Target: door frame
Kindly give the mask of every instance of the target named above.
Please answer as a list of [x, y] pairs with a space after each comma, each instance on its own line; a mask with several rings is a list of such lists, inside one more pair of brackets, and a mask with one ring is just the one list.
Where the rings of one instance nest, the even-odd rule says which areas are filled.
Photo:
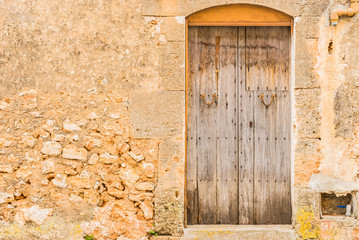
[[[185, 152], [184, 175], [185, 179], [184, 186], [184, 227], [187, 228], [187, 209], [188, 205], [187, 198], [187, 119], [187, 105], [188, 101], [187, 97], [188, 89], [189, 62], [188, 49], [188, 30], [190, 26], [272, 26], [287, 26], [291, 27], [291, 37], [289, 57], [290, 70], [289, 79], [291, 98], [291, 126], [293, 126], [293, 97], [294, 99], [293, 90], [293, 69], [294, 64], [292, 64], [294, 54], [293, 47], [294, 35], [293, 37], [294, 21], [292, 16], [277, 10], [259, 5], [251, 4], [231, 4], [227, 5], [222, 5], [209, 8], [196, 12], [186, 17], [185, 22], [185, 140]], [[291, 131], [291, 157], [290, 161], [291, 165], [291, 181], [292, 189], [293, 191], [293, 181], [294, 177], [293, 172], [293, 137], [293, 131]], [[292, 217], [293, 215], [293, 192], [291, 190], [292, 208]]]

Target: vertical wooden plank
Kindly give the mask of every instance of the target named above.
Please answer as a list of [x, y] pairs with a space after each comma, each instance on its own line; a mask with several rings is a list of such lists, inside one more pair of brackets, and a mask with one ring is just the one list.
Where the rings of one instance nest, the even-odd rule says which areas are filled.
[[273, 215], [274, 217], [274, 223], [281, 224], [291, 224], [291, 158], [290, 149], [291, 145], [290, 142], [291, 130], [290, 93], [289, 83], [290, 75], [289, 67], [290, 63], [289, 61], [290, 51], [290, 28], [284, 27], [276, 29], [278, 41], [277, 40], [278, 50], [275, 55], [278, 66], [278, 71], [277, 80], [279, 83], [279, 88], [285, 91], [276, 91], [277, 97], [277, 106], [278, 110], [276, 114], [276, 128], [275, 137], [276, 141], [275, 158], [276, 162], [275, 171], [275, 200], [273, 208], [275, 210]]
[[[204, 103], [204, 101], [200, 100], [199, 107], [197, 127], [198, 147], [198, 178], [199, 224], [211, 224], [216, 223], [216, 214], [217, 210], [216, 191], [217, 168], [216, 164], [217, 158], [217, 126], [217, 104], [215, 103], [209, 106]], [[218, 27], [203, 27], [198, 33], [198, 40], [200, 45], [199, 62], [199, 91], [196, 97], [200, 98], [200, 94], [204, 93], [208, 102], [212, 101], [212, 94], [216, 92], [215, 69], [215, 39]]]
[[240, 163], [239, 172], [239, 224], [253, 224], [253, 171], [254, 151], [254, 147], [253, 143], [254, 139], [254, 127], [255, 127], [253, 111], [254, 96], [252, 92], [246, 90], [246, 62], [246, 50], [247, 52], [245, 35], [246, 27], [239, 27], [238, 32], [238, 72], [239, 86], [238, 90], [239, 96], [239, 109], [240, 107], [239, 116], [240, 120], [239, 129], [239, 140], [238, 142], [240, 151], [239, 154], [239, 161]]
[[237, 79], [236, 75], [237, 59], [237, 27], [220, 27], [216, 36], [220, 37], [220, 43], [219, 80], [217, 129], [218, 129], [217, 138], [217, 220], [217, 224], [238, 224], [238, 184], [237, 131], [237, 94], [236, 89]]
[[198, 81], [196, 80], [199, 76], [198, 69], [200, 48], [198, 38], [198, 27], [190, 27], [188, 30], [189, 41], [188, 39], [188, 64], [187, 95], [187, 147], [186, 151], [187, 156], [186, 167], [186, 175], [187, 209], [187, 224], [191, 225], [199, 223], [198, 218], [198, 196], [197, 173], [197, 149], [198, 145], [197, 132], [197, 114], [199, 102], [198, 94]]
[[254, 149], [255, 153], [254, 168], [254, 224], [265, 224], [267, 221], [266, 217], [268, 213], [266, 211], [267, 207], [265, 206], [270, 203], [267, 198], [267, 189], [266, 178], [268, 174], [268, 156], [266, 150], [267, 123], [268, 119], [268, 112], [264, 109], [267, 108], [263, 105], [259, 96], [263, 92], [254, 91], [254, 119], [255, 123], [254, 140]]

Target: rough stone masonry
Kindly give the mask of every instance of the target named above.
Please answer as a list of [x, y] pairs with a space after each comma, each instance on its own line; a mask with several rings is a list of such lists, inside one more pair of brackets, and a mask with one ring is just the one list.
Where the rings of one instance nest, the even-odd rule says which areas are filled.
[[359, 227], [356, 210], [351, 218], [321, 218], [320, 193], [350, 194], [357, 200], [359, 159], [359, 83], [358, 76], [359, 16], [340, 18], [338, 26], [330, 26], [329, 17], [331, 9], [348, 7], [348, 0], [140, 0], [55, 1], [51, 0], [2, 0], [0, 6], [0, 239], [81, 239], [85, 234], [93, 235], [98, 239], [148, 239], [151, 231], [163, 235], [162, 239], [178, 239], [182, 234], [184, 225], [185, 93], [185, 18], [192, 13], [212, 6], [238, 3], [257, 4], [285, 12], [295, 18], [292, 41], [293, 141], [293, 224], [299, 238], [348, 239], [359, 239]]

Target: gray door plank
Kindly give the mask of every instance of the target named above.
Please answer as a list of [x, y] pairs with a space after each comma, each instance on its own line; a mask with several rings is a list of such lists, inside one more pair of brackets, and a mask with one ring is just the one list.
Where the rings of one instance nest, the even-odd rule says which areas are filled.
[[[216, 223], [216, 214], [217, 208], [216, 193], [217, 189], [216, 185], [217, 173], [217, 168], [216, 164], [217, 158], [217, 104], [213, 103], [212, 105], [208, 106], [200, 99], [199, 106], [197, 131], [198, 143], [198, 169], [199, 219], [199, 224], [211, 224]], [[215, 44], [215, 38], [218, 28], [210, 27], [203, 27], [198, 33], [198, 38], [200, 46], [199, 73], [199, 91], [196, 97], [200, 98], [200, 95], [204, 93], [207, 99], [205, 100], [208, 102], [212, 101], [212, 94], [216, 92], [215, 69], [215, 55], [216, 51]]]
[[253, 104], [254, 97], [252, 92], [246, 91], [245, 70], [245, 28], [241, 26], [238, 30], [238, 65], [237, 69], [239, 82], [238, 88], [239, 102], [238, 102], [240, 111], [239, 112], [240, 121], [239, 128], [239, 139], [238, 143], [240, 152], [239, 153], [239, 180], [238, 184], [239, 192], [239, 224], [253, 224], [253, 168], [254, 154], [253, 135], [254, 127]]
[[198, 195], [197, 172], [197, 151], [198, 145], [197, 130], [197, 121], [198, 115], [197, 115], [199, 103], [198, 92], [198, 85], [199, 81], [197, 81], [199, 75], [198, 71], [199, 55], [200, 48], [198, 38], [198, 31], [193, 28], [189, 28], [188, 36], [189, 38], [188, 55], [188, 67], [187, 92], [187, 142], [186, 181], [187, 193], [186, 191], [187, 199], [187, 224], [198, 224]]
[[217, 140], [217, 224], [238, 224], [238, 173], [237, 140], [237, 87], [236, 69], [237, 63], [237, 27], [221, 27], [216, 35], [220, 37], [219, 83], [217, 129], [218, 129]]

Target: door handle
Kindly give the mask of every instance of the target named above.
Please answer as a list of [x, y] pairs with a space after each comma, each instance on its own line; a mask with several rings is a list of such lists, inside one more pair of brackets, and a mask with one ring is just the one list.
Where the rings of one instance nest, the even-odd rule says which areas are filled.
[[274, 101], [275, 103], [276, 97], [276, 95], [274, 94], [271, 95], [271, 99], [270, 103], [265, 103], [264, 98], [264, 94], [260, 94], [259, 97], [260, 99], [264, 106], [265, 105], [267, 107], [271, 106]]
[[217, 94], [214, 92], [212, 95], [212, 101], [210, 102], [209, 103], [206, 99], [206, 94], [204, 93], [201, 94], [201, 98], [203, 101], [207, 106], [211, 106], [214, 102], [217, 102]]

